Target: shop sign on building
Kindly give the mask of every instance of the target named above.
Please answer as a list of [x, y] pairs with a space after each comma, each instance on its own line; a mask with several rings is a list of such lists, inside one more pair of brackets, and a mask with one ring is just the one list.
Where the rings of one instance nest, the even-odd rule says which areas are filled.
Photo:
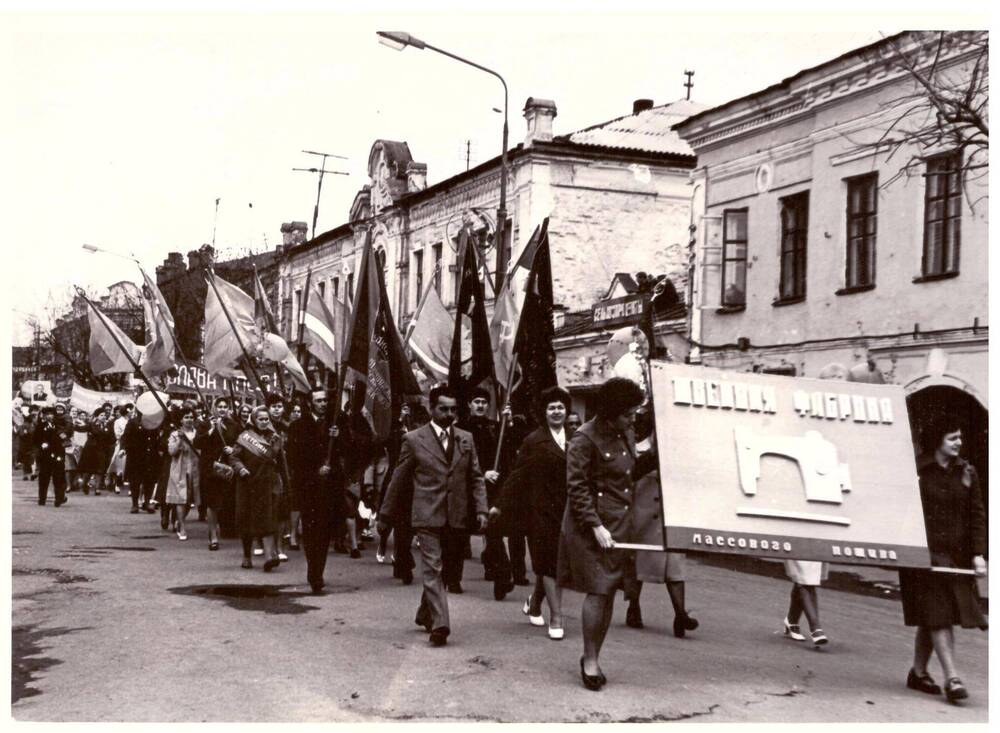
[[608, 328], [637, 322], [643, 311], [646, 303], [651, 296], [647, 293], [640, 293], [607, 300], [596, 303], [592, 306], [592, 322], [595, 327]]

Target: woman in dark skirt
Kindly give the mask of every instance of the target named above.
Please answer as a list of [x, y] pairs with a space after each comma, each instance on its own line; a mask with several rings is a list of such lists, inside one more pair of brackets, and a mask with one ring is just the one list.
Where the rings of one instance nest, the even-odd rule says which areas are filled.
[[563, 518], [558, 556], [558, 584], [585, 594], [582, 615], [584, 654], [580, 661], [581, 676], [586, 689], [600, 690], [606, 682], [598, 658], [612, 617], [614, 594], [622, 584], [625, 565], [629, 558], [626, 552], [613, 549], [616, 540], [626, 542], [631, 539], [631, 504], [634, 496], [631, 473], [636, 458], [632, 428], [635, 412], [643, 400], [643, 391], [634, 381], [613, 377], [602, 385], [597, 396], [597, 416], [580, 427], [572, 437], [567, 453], [567, 504]]
[[[959, 456], [962, 445], [962, 435], [957, 421], [944, 419], [929, 427], [921, 436], [925, 453], [918, 460], [919, 483], [932, 566], [973, 569], [976, 575], [985, 575], [986, 517], [975, 469]], [[913, 663], [907, 679], [907, 687], [930, 694], [941, 694], [941, 689], [930, 676], [927, 669], [931, 654], [936, 653], [946, 680], [944, 690], [950, 703], [967, 698], [968, 693], [957, 673], [954, 658], [954, 627], [987, 629], [987, 623], [980, 610], [975, 579], [969, 575], [943, 573], [917, 569], [900, 570], [901, 591], [905, 625], [917, 627]]]
[[269, 572], [280, 563], [274, 542], [277, 502], [288, 483], [288, 478], [281, 439], [273, 429], [270, 416], [266, 407], [261, 406], [254, 409], [251, 414], [252, 426], [240, 434], [228, 460], [236, 472], [236, 523], [242, 537], [244, 552], [243, 568], [252, 568], [251, 552], [253, 537], [262, 537], [266, 559], [264, 566], [265, 572]]
[[527, 528], [528, 546], [535, 578], [535, 585], [522, 610], [534, 626], [544, 625], [541, 602], [547, 601], [550, 613], [548, 632], [550, 640], [561, 640], [564, 636], [561, 602], [561, 589], [557, 586], [558, 552], [562, 520], [566, 505], [566, 459], [567, 437], [564, 425], [571, 402], [569, 393], [558, 387], [552, 387], [542, 392], [540, 401], [545, 423], [527, 436], [521, 444], [513, 470], [502, 486], [498, 507], [504, 517], [516, 516], [511, 526]]

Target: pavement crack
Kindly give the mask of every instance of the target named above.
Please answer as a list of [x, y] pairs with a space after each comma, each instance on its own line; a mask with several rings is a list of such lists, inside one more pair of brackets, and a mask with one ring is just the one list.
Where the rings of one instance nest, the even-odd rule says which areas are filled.
[[713, 714], [720, 704], [711, 704], [707, 710], [690, 712], [672, 716], [664, 714], [656, 714], [652, 716], [633, 716], [614, 722], [625, 723], [643, 723], [680, 721]]

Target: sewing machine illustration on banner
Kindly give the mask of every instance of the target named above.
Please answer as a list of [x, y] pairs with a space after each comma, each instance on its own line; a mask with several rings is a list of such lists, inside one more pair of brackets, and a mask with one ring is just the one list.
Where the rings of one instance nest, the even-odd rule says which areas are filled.
[[[754, 497], [758, 492], [757, 483], [760, 476], [761, 458], [765, 455], [775, 455], [790, 459], [796, 463], [802, 476], [807, 503], [842, 504], [844, 494], [852, 490], [848, 464], [839, 462], [836, 446], [824, 438], [819, 432], [811, 430], [800, 436], [776, 435], [762, 435], [744, 427], [735, 427], [734, 432], [741, 488], [745, 496]], [[835, 515], [806, 512], [793, 512], [743, 506], [737, 508], [737, 515], [790, 520], [846, 526], [850, 526], [850, 519]]]

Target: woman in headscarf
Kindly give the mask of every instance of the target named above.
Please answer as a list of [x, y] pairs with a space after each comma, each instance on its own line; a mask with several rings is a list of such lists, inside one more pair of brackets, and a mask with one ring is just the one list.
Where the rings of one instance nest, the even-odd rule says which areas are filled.
[[280, 563], [274, 543], [276, 502], [289, 482], [281, 439], [273, 428], [267, 407], [259, 406], [252, 411], [250, 418], [252, 427], [247, 428], [240, 434], [228, 460], [236, 472], [236, 523], [242, 539], [244, 553], [243, 568], [252, 568], [252, 545], [254, 537], [261, 537], [267, 559], [264, 564], [264, 572], [269, 572]]
[[[960, 457], [963, 437], [959, 420], [945, 415], [922, 432], [923, 454], [917, 459], [918, 477], [932, 566], [970, 570], [977, 576], [986, 575], [987, 519], [976, 471], [970, 463]], [[916, 627], [913, 663], [907, 678], [907, 688], [938, 696], [943, 691], [928, 673], [927, 667], [932, 653], [937, 655], [945, 678], [944, 692], [950, 703], [965, 699], [969, 695], [957, 672], [953, 626], [986, 630], [987, 622], [981, 611], [975, 578], [969, 574], [958, 574], [918, 569], [900, 570], [900, 586], [905, 625]]]
[[586, 594], [582, 614], [584, 653], [580, 660], [581, 678], [586, 689], [599, 691], [607, 681], [599, 666], [599, 655], [612, 618], [614, 595], [623, 582], [627, 553], [614, 549], [615, 541], [628, 542], [631, 538], [631, 506], [634, 494], [631, 473], [636, 458], [632, 424], [637, 409], [645, 399], [641, 386], [628, 379], [615, 377], [602, 384], [597, 396], [597, 415], [574, 433], [567, 451], [567, 505], [563, 517], [558, 555], [558, 585]]

